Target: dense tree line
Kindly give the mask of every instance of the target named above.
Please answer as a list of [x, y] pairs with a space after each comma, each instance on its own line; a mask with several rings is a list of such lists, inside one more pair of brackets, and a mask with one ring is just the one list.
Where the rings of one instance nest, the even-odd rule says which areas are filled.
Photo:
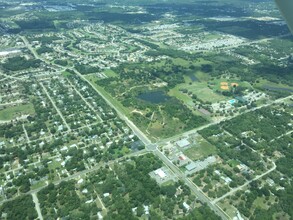
[[30, 194], [25, 196], [21, 196], [17, 198], [12, 201], [6, 202], [0, 207], [0, 212], [3, 216], [4, 213], [6, 213], [6, 219], [18, 219], [29, 220], [33, 220], [37, 218], [37, 213], [35, 209], [35, 205]]
[[76, 70], [82, 74], [87, 74], [92, 73], [99, 72], [100, 69], [97, 67], [89, 66], [91, 65], [76, 64], [75, 66]]
[[31, 20], [19, 20], [15, 22], [20, 26], [20, 27], [22, 31], [33, 30], [38, 30], [51, 29], [55, 29], [55, 25], [54, 25], [53, 21], [52, 21], [45, 19], [33, 19]]
[[53, 49], [47, 46], [42, 46], [36, 50], [38, 51], [37, 52], [38, 54], [49, 53], [53, 52]]
[[[290, 114], [284, 111], [271, 108], [267, 108], [262, 108], [255, 111], [251, 113], [245, 114], [233, 119], [223, 123], [223, 128], [228, 131], [232, 134], [236, 136], [241, 137], [242, 132], [251, 131], [255, 134], [254, 140], [258, 140], [263, 139], [267, 141], [271, 140], [275, 137], [277, 137], [287, 132], [290, 128], [287, 123], [293, 118]], [[238, 122], [241, 121], [241, 123]]]
[[58, 65], [65, 66], [69, 65], [68, 64], [68, 61], [66, 60], [57, 59], [53, 61], [55, 62], [54, 63]]
[[[38, 193], [38, 197], [40, 202], [40, 206], [42, 210], [42, 214], [47, 218], [49, 219], [53, 218], [55, 219], [59, 217], [60, 218], [68, 216], [72, 218], [74, 216], [74, 212], [73, 211], [77, 209], [81, 206], [81, 202], [80, 199], [75, 190], [75, 181], [69, 181], [65, 182], [61, 182], [58, 186], [54, 186], [54, 184], [50, 184], [45, 188]], [[56, 213], [54, 210], [55, 208], [57, 211]]]
[[220, 220], [221, 218], [214, 213], [207, 205], [204, 205], [191, 211], [191, 213], [185, 217], [179, 220]]
[[[252, 84], [256, 83], [261, 77], [267, 80], [278, 84], [280, 83], [292, 86], [293, 79], [292, 68], [293, 64], [289, 63], [286, 65], [272, 64], [272, 60], [263, 60], [258, 64], [247, 67], [247, 65], [239, 63], [239, 61], [234, 58], [230, 56], [228, 57], [216, 55], [209, 55], [204, 58], [212, 63], [210, 64], [205, 64], [201, 66], [201, 70], [207, 73], [213, 77], [221, 77], [223, 74], [223, 72], [229, 72], [234, 74], [238, 76], [242, 81], [246, 81]], [[289, 93], [280, 89], [279, 90], [275, 90], [271, 93], [275, 95], [281, 94], [285, 95]], [[265, 87], [259, 87], [259, 89], [267, 90]]]
[[16, 57], [8, 58], [4, 64], [1, 65], [7, 70], [14, 71], [18, 71], [30, 68], [37, 68], [39, 67], [41, 62], [40, 60], [30, 59], [27, 60], [26, 58], [19, 56], [20, 57]]

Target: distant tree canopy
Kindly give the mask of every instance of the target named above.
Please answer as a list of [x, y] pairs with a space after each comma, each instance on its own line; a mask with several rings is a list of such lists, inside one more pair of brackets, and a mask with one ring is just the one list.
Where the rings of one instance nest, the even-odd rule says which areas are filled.
[[209, 73], [213, 71], [213, 66], [209, 64], [204, 64], [201, 66], [201, 70], [204, 72]]
[[33, 30], [42, 29], [55, 29], [55, 25], [54, 25], [53, 21], [51, 21], [44, 19], [37, 19], [33, 20], [20, 20], [15, 22], [20, 26], [22, 30], [28, 30], [35, 29]]
[[16, 57], [8, 58], [7, 60], [2, 66], [7, 70], [14, 71], [18, 71], [30, 68], [36, 68], [40, 66], [41, 61], [39, 60], [34, 59], [30, 59], [28, 60], [23, 57], [19, 56], [20, 57]]
[[91, 65], [76, 64], [75, 67], [79, 73], [80, 72], [82, 74], [86, 74], [98, 72], [100, 69], [97, 67], [89, 66]]
[[38, 54], [48, 53], [53, 52], [53, 49], [49, 47], [45, 46], [41, 46], [43, 47], [38, 48], [37, 51]]

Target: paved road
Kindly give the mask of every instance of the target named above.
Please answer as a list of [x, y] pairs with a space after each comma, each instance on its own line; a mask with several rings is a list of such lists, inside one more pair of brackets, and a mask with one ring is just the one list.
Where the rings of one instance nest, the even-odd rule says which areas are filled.
[[27, 143], [30, 143], [31, 142], [26, 129], [24, 125], [25, 124], [22, 124], [23, 130], [25, 134], [27, 141]]
[[69, 125], [67, 123], [64, 117], [58, 108], [53, 100], [49, 94], [47, 90], [41, 81], [40, 84], [47, 96], [51, 102], [53, 106], [61, 118], [66, 127], [67, 127], [68, 131], [71, 131], [71, 129]]
[[158, 150], [153, 151], [153, 153], [161, 159], [164, 163], [164, 164], [168, 166], [179, 179], [185, 182], [185, 183], [198, 198], [201, 202], [205, 203], [218, 215], [223, 219], [225, 220], [229, 219], [229, 216], [216, 204], [211, 203], [211, 201], [195, 184], [187, 178], [183, 172], [166, 157], [162, 152], [157, 149]]
[[5, 103], [1, 103], [0, 106], [8, 106], [20, 104], [24, 102], [24, 101], [20, 99], [21, 100], [17, 100], [12, 102]]
[[5, 77], [4, 78], [4, 79], [8, 78], [11, 79], [18, 81], [27, 81], [27, 77], [23, 78], [25, 77], [17, 77], [10, 75], [5, 74], [0, 71], [0, 75]]
[[287, 133], [283, 134], [278, 137], [276, 137], [276, 138], [271, 140], [270, 143], [272, 143], [272, 142], [281, 138], [285, 136], [287, 136], [291, 134], [292, 132], [293, 134], [293, 130], [289, 131]]
[[[179, 179], [183, 180], [197, 196], [199, 200], [205, 203], [217, 214], [223, 219], [229, 219], [229, 216], [215, 203], [222, 199], [247, 185], [251, 182], [266, 175], [271, 172], [276, 168], [274, 164], [273, 168], [243, 185], [233, 190], [221, 197], [216, 200], [212, 201], [194, 184], [185, 176], [183, 172], [168, 159], [163, 153], [158, 150], [157, 145], [158, 144], [165, 144], [169, 141], [175, 140], [180, 137], [189, 135], [215, 124], [217, 124], [223, 121], [229, 120], [238, 116], [273, 104], [282, 102], [289, 98], [292, 98], [293, 96], [291, 96], [273, 101], [273, 102], [251, 109], [235, 115], [231, 117], [225, 118], [219, 121], [209, 123], [209, 124], [200, 127], [184, 133], [176, 135], [168, 139], [163, 140], [157, 143], [157, 144], [153, 144], [147, 136], [130, 120], [109, 100], [88, 80], [74, 68], [71, 68], [80, 78], [88, 83], [107, 103], [110, 106], [115, 110], [120, 118], [125, 121], [125, 122], [146, 146], [147, 150], [151, 151], [165, 163]], [[86, 170], [75, 174], [71, 176], [58, 181], [55, 181], [54, 184], [58, 184], [62, 181], [66, 181], [77, 177], [93, 171], [98, 169], [102, 166], [97, 166], [97, 167]], [[41, 59], [46, 63], [48, 62], [39, 57], [39, 56], [31, 46], [27, 40], [27, 39], [23, 37], [23, 40], [27, 46], [32, 52], [36, 58]], [[37, 192], [42, 188], [36, 189], [38, 190], [27, 192], [30, 194]], [[47, 94], [50, 100], [52, 98]], [[59, 112], [58, 108], [56, 107], [57, 112]], [[113, 161], [109, 163], [117, 162], [118, 161]]]
[[33, 54], [36, 59], [40, 59], [40, 57], [31, 45], [25, 36], [21, 36], [21, 38], [27, 47]]
[[270, 173], [276, 169], [276, 166], [274, 162], [273, 163], [273, 167], [269, 170], [262, 174], [257, 176], [253, 179], [247, 182], [241, 186], [238, 187], [233, 189], [229, 192], [222, 196], [212, 201], [212, 204], [214, 204], [220, 201], [228, 196], [229, 196], [242, 189], [246, 186], [250, 184], [250, 183], [259, 179]]
[[114, 109], [115, 109], [119, 117], [126, 122], [126, 123], [139, 138], [146, 146], [146, 148], [150, 151], [151, 151], [157, 156], [175, 173], [177, 177], [183, 180], [197, 196], [199, 200], [203, 202], [208, 204], [211, 208], [213, 210], [223, 219], [228, 219], [228, 218], [227, 214], [216, 205], [212, 204], [208, 197], [207, 197], [188, 179], [177, 166], [174, 165], [163, 153], [158, 150], [156, 145], [151, 143], [150, 139], [138, 128], [134, 124], [132, 121], [127, 118], [124, 114], [120, 112], [118, 108], [111, 103], [94, 85], [81, 74], [77, 71], [74, 69], [72, 70], [84, 80], [89, 83], [96, 92]]
[[94, 112], [101, 122], [103, 122], [103, 121], [102, 119], [93, 107], [84, 97], [76, 88], [70, 81], [70, 80], [67, 79], [67, 81], [70, 85], [75, 91], [82, 99], [90, 109]]
[[[55, 185], [57, 185], [64, 181], [67, 181], [78, 178], [78, 177], [83, 176], [87, 174], [98, 170], [107, 165], [110, 165], [123, 160], [124, 159], [135, 156], [140, 156], [149, 153], [147, 150], [142, 150], [124, 156], [108, 162], [103, 164], [100, 164], [89, 169], [78, 172], [70, 176], [63, 178], [59, 180], [56, 180], [52, 182]], [[43, 186], [36, 189], [32, 190], [20, 195], [29, 195], [36, 194], [47, 186]], [[5, 202], [12, 201], [17, 198], [15, 197], [8, 199], [1, 201], [0, 200], [0, 205], [4, 203]]]
[[241, 115], [244, 114], [255, 111], [256, 110], [261, 109], [261, 108], [270, 106], [274, 104], [281, 103], [288, 99], [293, 98], [293, 95], [289, 96], [275, 100], [267, 104], [264, 104], [254, 108], [246, 110], [246, 111], [236, 114], [235, 114], [232, 116], [227, 117], [217, 121], [213, 122], [207, 124], [194, 129], [177, 135], [175, 135], [169, 138], [167, 138], [156, 143], [163, 145], [167, 143], [167, 142], [174, 141], [178, 140], [178, 138], [190, 135], [195, 133], [200, 130], [204, 129], [210, 126], [218, 124], [225, 121], [228, 121]]
[[147, 146], [151, 144], [151, 142], [145, 134], [137, 128], [138, 127], [122, 113], [121, 113], [119, 109], [108, 100], [93, 84], [75, 69], [70, 69], [72, 70], [82, 79], [88, 83], [103, 99], [107, 102], [107, 104], [115, 110], [120, 118], [126, 123], [139, 138], [143, 143]]
[[[186, 177], [183, 172], [168, 159], [163, 153], [158, 150], [157, 145], [152, 143], [144, 133], [130, 120], [115, 106], [88, 80], [84, 76], [73, 69], [81, 78], [89, 83], [92, 87], [113, 109], [115, 109], [119, 117], [126, 122], [126, 123], [139, 138], [146, 146], [149, 151], [151, 151], [165, 163], [174, 173], [178, 178], [184, 181], [186, 185], [190, 187], [193, 192], [197, 196], [199, 200], [205, 203], [218, 215], [223, 219], [229, 219], [229, 216], [216, 204], [209, 199], [201, 190], [197, 188], [197, 186]], [[267, 104], [263, 105], [257, 107], [243, 112], [216, 122], [212, 122], [208, 124], [187, 132], [172, 137], [159, 142], [159, 144], [165, 144], [171, 140], [175, 140], [182, 136], [186, 136], [187, 135], [192, 134], [200, 130], [208, 127], [212, 125], [217, 124], [223, 121], [229, 120], [238, 116], [246, 113], [251, 112], [264, 107], [269, 106], [275, 103], [279, 103], [285, 101], [285, 100], [293, 97], [293, 95], [291, 96], [279, 99]], [[265, 172], [263, 176], [267, 174]]]

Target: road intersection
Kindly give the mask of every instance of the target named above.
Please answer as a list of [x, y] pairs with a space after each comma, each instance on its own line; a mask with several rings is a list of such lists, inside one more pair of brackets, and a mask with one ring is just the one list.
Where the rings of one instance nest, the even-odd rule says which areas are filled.
[[[163, 146], [167, 144], [172, 141], [178, 140], [179, 138], [194, 134], [198, 131], [213, 125], [219, 124], [219, 123], [230, 120], [242, 114], [245, 114], [252, 111], [275, 104], [281, 103], [288, 99], [293, 98], [293, 95], [284, 98], [278, 99], [267, 104], [264, 104], [257, 107], [253, 108], [223, 119], [211, 122], [203, 126], [194, 129], [154, 143], [113, 103], [89, 80], [85, 76], [80, 73], [74, 68], [67, 68], [72, 71], [83, 80], [87, 82], [106, 102], [109, 106], [113, 108], [117, 113], [119, 118], [123, 120], [131, 129], [136, 136], [143, 142], [147, 149], [133, 154], [137, 156], [142, 153], [146, 153], [150, 152], [157, 156], [173, 173], [176, 177], [184, 182], [191, 190], [197, 197], [197, 199], [203, 203], [207, 204], [213, 211], [223, 219], [231, 219], [216, 203], [234, 193], [251, 183], [253, 181], [263, 177], [271, 172], [276, 169], [276, 164], [271, 169], [249, 181], [248, 181], [243, 185], [232, 190], [226, 194], [219, 198], [212, 200], [199, 189], [182, 171], [159, 150], [159, 146]], [[65, 178], [59, 180], [54, 182], [54, 184], [58, 184], [63, 181], [76, 178], [99, 169], [103, 165], [99, 165], [90, 169], [82, 171]], [[29, 43], [26, 38], [22, 37], [23, 40], [28, 48], [33, 54], [36, 58], [48, 63], [48, 62], [39, 56]], [[26, 194], [36, 195], [43, 187], [30, 191]], [[55, 68], [57, 66], [59, 71], [65, 68], [54, 64]], [[50, 97], [41, 82], [41, 85], [50, 99]], [[119, 160], [115, 160], [108, 163], [114, 163]], [[69, 130], [70, 129], [63, 118], [61, 117], [64, 121]], [[57, 112], [61, 114], [56, 107]], [[51, 101], [54, 107], [54, 102]], [[132, 154], [127, 155], [131, 156]]]

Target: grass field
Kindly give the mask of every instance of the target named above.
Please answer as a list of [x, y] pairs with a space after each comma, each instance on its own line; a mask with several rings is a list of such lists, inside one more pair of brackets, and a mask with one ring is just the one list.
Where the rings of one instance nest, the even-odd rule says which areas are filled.
[[219, 204], [219, 205], [226, 213], [231, 219], [235, 216], [237, 210], [234, 206], [230, 205], [225, 199], [225, 201], [221, 201]]
[[166, 118], [166, 123], [164, 127], [159, 121], [152, 123], [148, 130], [151, 136], [152, 137], [156, 139], [157, 138], [161, 139], [162, 138], [166, 138], [182, 132], [183, 132], [182, 128], [184, 125], [183, 123], [176, 119], [172, 118]]
[[208, 101], [213, 102], [228, 100], [227, 97], [221, 95], [214, 92], [212, 89], [208, 88], [207, 83], [205, 82], [194, 82], [190, 85], [189, 83], [186, 83], [178, 85], [168, 93], [169, 95], [174, 96], [179, 99], [182, 100], [188, 107], [192, 103], [192, 99], [190, 96], [179, 91], [181, 89], [186, 89], [194, 94], [200, 99], [204, 101]]
[[199, 81], [209, 81], [211, 77], [210, 75], [201, 71], [197, 71], [195, 74], [195, 75]]
[[275, 199], [276, 197], [272, 195], [271, 195], [267, 201], [265, 197], [259, 197], [253, 202], [253, 206], [256, 207], [264, 209], [268, 209], [270, 207], [269, 203], [274, 204]]
[[189, 66], [189, 61], [186, 60], [181, 58], [175, 58], [174, 60], [173, 58], [173, 63], [176, 65], [180, 65], [185, 67]]
[[71, 73], [66, 71], [65, 71], [61, 73], [63, 74], [62, 75], [65, 77], [67, 77], [71, 75]]
[[239, 163], [237, 160], [229, 160], [228, 163], [233, 169], [235, 167], [240, 164]]
[[35, 112], [34, 108], [32, 104], [25, 104], [27, 105], [22, 105], [10, 107], [6, 108], [7, 109], [0, 110], [0, 120], [4, 121], [8, 121], [13, 119], [17, 117], [18, 116], [29, 114], [34, 114]]
[[49, 169], [54, 170], [57, 168], [61, 167], [61, 163], [54, 160], [53, 159], [52, 163], [48, 164]]
[[263, 88], [264, 86], [268, 86], [273, 87], [280, 88], [293, 89], [289, 86], [281, 83], [276, 83], [268, 81], [269, 80], [262, 79], [260, 80], [258, 80], [260, 81], [253, 86], [256, 88], [264, 89]]
[[187, 89], [193, 93], [193, 94], [197, 95], [198, 98], [204, 101], [208, 101], [213, 103], [214, 102], [223, 101], [227, 99], [226, 97], [216, 93], [211, 89], [207, 87], [208, 86], [204, 83], [195, 83], [192, 85], [187, 87]]
[[180, 91], [178, 90], [182, 87], [176, 86], [175, 88], [170, 90], [168, 93], [168, 95], [173, 96], [180, 100], [181, 100], [186, 104], [184, 105], [190, 106], [192, 103], [193, 102], [191, 97], [188, 94], [184, 93], [183, 93]]
[[217, 150], [215, 146], [211, 145], [210, 143], [203, 139], [200, 139], [195, 145], [190, 148], [186, 149], [184, 152], [184, 154], [190, 158], [192, 160], [198, 160], [206, 157], [213, 154], [213, 155], [216, 154]]
[[117, 74], [112, 70], [105, 70], [104, 73], [107, 77], [117, 77]]

